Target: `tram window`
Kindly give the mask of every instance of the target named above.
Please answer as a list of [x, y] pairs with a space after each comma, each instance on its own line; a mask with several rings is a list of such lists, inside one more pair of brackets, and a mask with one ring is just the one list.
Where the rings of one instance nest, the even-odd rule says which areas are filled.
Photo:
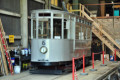
[[91, 37], [91, 29], [89, 28], [87, 28], [87, 39], [89, 40]]
[[84, 29], [83, 28], [85, 27], [80, 26], [79, 28], [79, 24], [77, 28], [76, 27], [77, 35], [79, 35], [79, 38], [80, 40], [84, 40]]
[[54, 17], [61, 17], [61, 14], [54, 14]]
[[39, 21], [38, 32], [38, 38], [50, 38], [50, 25], [49, 27], [50, 23], [49, 25], [49, 20], [45, 21]]
[[78, 25], [76, 25], [76, 39], [82, 40], [81, 39], [81, 27]]
[[36, 22], [37, 21], [33, 20], [33, 38], [36, 38]]
[[46, 16], [51, 16], [51, 14], [49, 13], [39, 13], [39, 16], [43, 16], [41, 17]]
[[85, 25], [83, 29], [84, 36], [84, 40], [86, 40], [86, 29], [87, 29]]
[[64, 23], [64, 39], [69, 39], [70, 33], [68, 31], [70, 28], [70, 20], [66, 20], [65, 18]]
[[85, 40], [86, 38], [85, 39], [86, 35], [86, 27], [85, 26], [81, 26], [81, 33], [80, 31], [81, 40]]
[[66, 27], [67, 27], [66, 20], [63, 21], [65, 21], [64, 24], [64, 39], [67, 39], [67, 31], [68, 31]]
[[62, 20], [60, 19], [54, 19], [53, 22], [54, 23], [53, 26], [53, 35], [55, 39], [61, 39], [61, 33], [62, 25], [61, 24]]

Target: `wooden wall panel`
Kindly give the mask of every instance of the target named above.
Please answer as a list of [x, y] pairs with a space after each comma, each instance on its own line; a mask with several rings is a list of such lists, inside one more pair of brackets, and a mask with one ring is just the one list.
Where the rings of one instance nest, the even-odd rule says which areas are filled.
[[114, 27], [113, 24], [113, 19], [98, 19], [100, 22], [101, 20], [101, 22], [104, 26], [105, 30], [115, 39], [120, 39], [120, 18], [116, 18], [115, 20], [114, 18]]

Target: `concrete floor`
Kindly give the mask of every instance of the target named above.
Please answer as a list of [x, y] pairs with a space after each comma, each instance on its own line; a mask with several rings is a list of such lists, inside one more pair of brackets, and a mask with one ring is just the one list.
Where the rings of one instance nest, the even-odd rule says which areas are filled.
[[[72, 80], [72, 73], [70, 73], [63, 75], [49, 75], [35, 74], [30, 74], [29, 71], [25, 71], [27, 72], [21, 72], [23, 73], [12, 75], [14, 76], [9, 75], [9, 76], [0, 77], [0, 80]], [[77, 70], [77, 75], [79, 80], [95, 80], [99, 77], [104, 74], [108, 71], [116, 66], [120, 65], [119, 64], [119, 63], [106, 62], [107, 66], [103, 67], [100, 66], [101, 62], [100, 61], [96, 61], [95, 64], [95, 68], [99, 70], [95, 72], [92, 72], [88, 70], [92, 67], [90, 66], [86, 67], [86, 72], [88, 72], [88, 75], [87, 76], [83, 76], [79, 75], [82, 71], [82, 69], [78, 71]]]

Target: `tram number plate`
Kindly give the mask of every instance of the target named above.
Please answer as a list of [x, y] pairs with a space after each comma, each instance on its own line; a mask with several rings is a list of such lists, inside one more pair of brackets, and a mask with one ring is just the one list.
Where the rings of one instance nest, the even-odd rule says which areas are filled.
[[42, 41], [42, 45], [46, 45], [45, 41]]

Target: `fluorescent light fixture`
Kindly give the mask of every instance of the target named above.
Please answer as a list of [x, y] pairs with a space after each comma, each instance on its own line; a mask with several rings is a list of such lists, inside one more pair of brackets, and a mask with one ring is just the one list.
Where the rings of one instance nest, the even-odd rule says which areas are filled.
[[114, 3], [112, 0], [111, 3]]

